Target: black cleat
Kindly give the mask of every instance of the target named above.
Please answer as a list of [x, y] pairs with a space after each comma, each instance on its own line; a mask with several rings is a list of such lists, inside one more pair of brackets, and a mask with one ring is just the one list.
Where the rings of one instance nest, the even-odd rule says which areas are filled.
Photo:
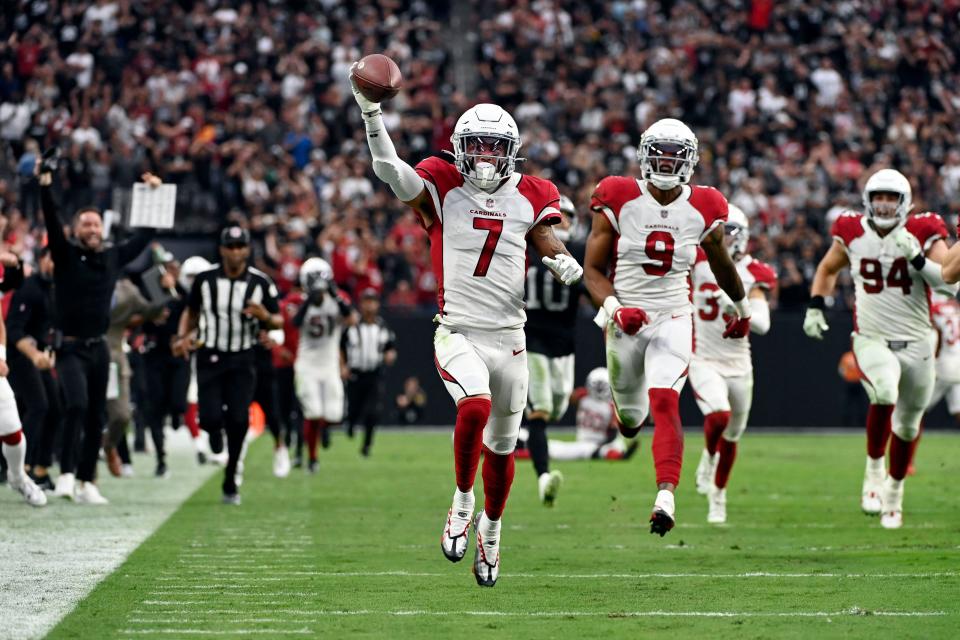
[[314, 460], [308, 463], [308, 472], [311, 474], [315, 474], [319, 471], [319, 466], [318, 461]]
[[667, 514], [666, 512], [659, 508], [655, 508], [650, 517], [650, 534], [658, 534], [662, 537], [674, 527], [675, 523], [674, 519]]
[[628, 439], [635, 438], [639, 433], [641, 431], [642, 425], [639, 425], [635, 427], [628, 427], [621, 423], [618, 426], [619, 431], [622, 436]]

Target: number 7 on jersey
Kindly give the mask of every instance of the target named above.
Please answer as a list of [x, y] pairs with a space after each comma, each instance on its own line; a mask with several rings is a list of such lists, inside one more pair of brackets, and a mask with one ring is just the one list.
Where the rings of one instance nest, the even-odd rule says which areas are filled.
[[473, 229], [486, 230], [488, 234], [483, 246], [473, 275], [476, 277], [485, 277], [503, 229], [503, 221], [486, 218], [476, 217], [473, 221]]

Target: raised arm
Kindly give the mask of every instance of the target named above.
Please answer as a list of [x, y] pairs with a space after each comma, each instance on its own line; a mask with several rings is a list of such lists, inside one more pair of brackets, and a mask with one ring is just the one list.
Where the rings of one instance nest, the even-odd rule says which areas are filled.
[[43, 212], [48, 241], [53, 259], [56, 263], [58, 256], [62, 257], [67, 249], [68, 243], [63, 230], [63, 223], [59, 215], [59, 209], [53, 197], [53, 175], [57, 168], [58, 156], [57, 148], [47, 150], [38, 166], [38, 183], [40, 187], [41, 204]]
[[433, 222], [435, 216], [431, 199], [422, 179], [408, 163], [400, 159], [384, 125], [379, 103], [371, 102], [360, 93], [353, 81], [352, 76], [353, 67], [351, 67], [351, 85], [354, 97], [361, 109], [366, 132], [366, 137], [373, 161], [372, 166], [377, 177], [388, 185], [399, 199], [413, 208], [420, 216], [425, 227], [429, 227]]

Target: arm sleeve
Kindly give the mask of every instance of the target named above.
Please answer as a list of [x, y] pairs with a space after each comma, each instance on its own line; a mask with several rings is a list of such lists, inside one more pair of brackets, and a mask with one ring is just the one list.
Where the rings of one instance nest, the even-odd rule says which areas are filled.
[[369, 117], [364, 116], [367, 142], [371, 153], [374, 172], [380, 180], [389, 185], [397, 197], [402, 201], [407, 202], [415, 199], [421, 193], [424, 188], [423, 180], [409, 164], [398, 157], [395, 148], [383, 123], [379, 109], [373, 116]]
[[751, 297], [748, 300], [751, 309], [750, 324], [751, 331], [759, 335], [765, 335], [769, 331], [771, 323], [769, 305], [765, 298]]
[[7, 338], [8, 344], [11, 349], [15, 347], [16, 343], [27, 335], [26, 328], [31, 318], [33, 309], [37, 308], [37, 301], [31, 299], [29, 289], [19, 289], [12, 296], [6, 321], [7, 331]]
[[48, 187], [41, 187], [41, 203], [44, 215], [44, 219], [48, 242], [52, 254], [55, 262], [60, 258], [65, 256], [68, 245], [66, 237], [63, 231], [63, 225], [59, 215], [59, 210], [53, 197], [52, 188]]
[[930, 259], [926, 259], [922, 268], [919, 272], [924, 281], [934, 290], [938, 292], [952, 297], [957, 295], [960, 290], [960, 283], [949, 284], [945, 282], [942, 276], [942, 268], [940, 263], [934, 262]]
[[125, 265], [137, 257], [155, 236], [155, 229], [142, 228], [137, 230], [131, 238], [121, 243], [118, 247], [118, 251], [119, 261], [121, 265]]

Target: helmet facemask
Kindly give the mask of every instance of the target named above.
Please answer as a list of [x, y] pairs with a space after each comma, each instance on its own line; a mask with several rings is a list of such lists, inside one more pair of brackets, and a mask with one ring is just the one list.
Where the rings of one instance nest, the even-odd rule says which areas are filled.
[[694, 141], [683, 139], [671, 139], [660, 137], [647, 137], [642, 140], [637, 152], [643, 178], [662, 190], [669, 190], [681, 185], [688, 183], [699, 158], [697, 147]]
[[[869, 218], [875, 226], [884, 229], [890, 229], [901, 223], [907, 217], [907, 195], [900, 192], [880, 190], [865, 193], [865, 207]], [[882, 202], [874, 201], [877, 195], [887, 195], [896, 197], [883, 198]]]
[[507, 135], [490, 132], [482, 134], [454, 134], [452, 141], [453, 142], [456, 167], [466, 179], [482, 190], [489, 190], [498, 186], [500, 182], [514, 173], [520, 143], [519, 139]]

